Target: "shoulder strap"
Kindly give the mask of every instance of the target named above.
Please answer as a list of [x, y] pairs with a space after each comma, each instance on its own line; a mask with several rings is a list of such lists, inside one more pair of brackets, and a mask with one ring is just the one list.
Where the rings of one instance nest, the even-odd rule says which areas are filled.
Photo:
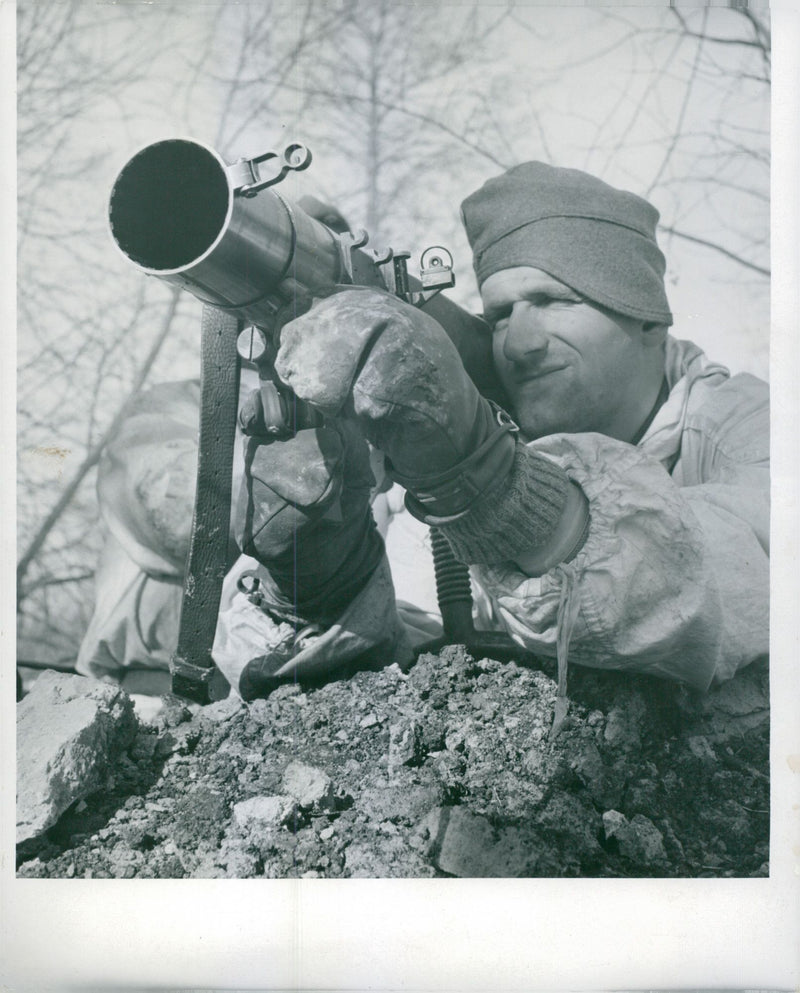
[[202, 317], [201, 399], [198, 465], [193, 522], [184, 585], [177, 649], [171, 660], [172, 690], [176, 695], [204, 704], [209, 702], [210, 683], [215, 670], [211, 653], [216, 627], [223, 580], [227, 570], [235, 429], [239, 388], [239, 358], [236, 346], [240, 322], [236, 317], [206, 305]]

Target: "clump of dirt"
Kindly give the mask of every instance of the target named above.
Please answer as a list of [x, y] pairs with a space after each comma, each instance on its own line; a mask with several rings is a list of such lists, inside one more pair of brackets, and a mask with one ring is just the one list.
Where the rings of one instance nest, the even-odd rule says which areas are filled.
[[395, 666], [356, 674], [319, 686], [284, 685], [267, 699], [244, 704], [235, 697], [195, 710], [170, 697], [153, 725], [141, 725], [132, 747], [117, 766], [113, 787], [76, 805], [39, 841], [20, 853], [19, 876], [97, 878], [551, 876], [760, 876], [768, 874], [769, 816], [767, 666], [753, 665], [722, 690], [703, 696], [658, 680], [574, 669], [570, 674], [570, 711], [558, 736], [550, 738], [556, 687], [550, 674], [517, 664], [474, 659], [457, 646], [421, 658], [407, 674]]

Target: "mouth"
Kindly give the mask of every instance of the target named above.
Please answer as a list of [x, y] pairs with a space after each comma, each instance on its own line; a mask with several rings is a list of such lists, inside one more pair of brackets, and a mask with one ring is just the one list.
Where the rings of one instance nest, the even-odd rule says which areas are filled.
[[512, 376], [512, 381], [515, 386], [519, 387], [531, 382], [535, 382], [564, 369], [567, 366], [558, 366], [543, 368], [538, 368], [535, 370], [517, 373]]

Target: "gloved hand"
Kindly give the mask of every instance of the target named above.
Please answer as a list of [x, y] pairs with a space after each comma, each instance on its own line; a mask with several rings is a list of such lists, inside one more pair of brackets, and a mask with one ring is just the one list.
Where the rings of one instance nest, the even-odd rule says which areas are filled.
[[[363, 587], [383, 555], [383, 544], [371, 515], [369, 496], [373, 480], [366, 443], [354, 424], [334, 419], [322, 427], [303, 429], [290, 439], [273, 439], [266, 436], [248, 438], [245, 456], [245, 477], [234, 519], [234, 535], [242, 551], [267, 567], [272, 586], [260, 591], [270, 612], [277, 617], [307, 623], [330, 624]], [[256, 390], [244, 404], [241, 419], [248, 426], [259, 422], [260, 395]]]
[[428, 315], [385, 292], [353, 287], [316, 303], [310, 312], [283, 327], [275, 368], [280, 378], [301, 398], [331, 416], [352, 411], [371, 442], [388, 456], [390, 475], [414, 495], [410, 510], [430, 520], [455, 517], [465, 513], [478, 496], [501, 483], [510, 470], [516, 446], [507, 420], [498, 419], [497, 410], [480, 395], [465, 371], [458, 352], [440, 325]]
[[[537, 565], [573, 554], [584, 538], [587, 515], [584, 500], [559, 467], [516, 442], [510, 420], [482, 397], [466, 373], [457, 350], [441, 326], [422, 311], [384, 292], [353, 287], [317, 302], [309, 312], [284, 326], [274, 367], [280, 379], [300, 397], [328, 415], [353, 415], [370, 441], [388, 457], [388, 473], [407, 489], [407, 509], [422, 521], [439, 526], [460, 559], [471, 564], [519, 560], [520, 552]], [[547, 554], [530, 557], [528, 552], [541, 549]], [[566, 507], [571, 520], [563, 522]]]

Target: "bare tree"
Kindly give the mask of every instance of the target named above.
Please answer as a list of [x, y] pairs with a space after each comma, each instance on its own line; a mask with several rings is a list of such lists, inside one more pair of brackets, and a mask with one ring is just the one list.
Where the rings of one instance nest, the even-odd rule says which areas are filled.
[[297, 5], [297, 23], [289, 34], [266, 13], [247, 13], [247, 30], [241, 30], [239, 47], [226, 82], [228, 122], [222, 133], [222, 147], [232, 156], [254, 142], [254, 134], [275, 135], [277, 128], [312, 142], [318, 164], [314, 170], [322, 192], [373, 233], [416, 228], [438, 200], [441, 214], [453, 212], [449, 190], [454, 172], [477, 161], [496, 167], [505, 165], [497, 147], [503, 138], [495, 131], [491, 103], [480, 81], [491, 73], [492, 53], [481, 48], [501, 32], [508, 15], [503, 7], [487, 8], [479, 3], [461, 5], [457, 12], [381, 0], [368, 4], [354, 0], [335, 6], [310, 0]]
[[[162, 350], [195, 304], [180, 303], [161, 286], [145, 286], [133, 272], [128, 276], [112, 252], [104, 223], [110, 176], [121, 153], [106, 137], [136, 130], [136, 120], [159, 84], [153, 80], [165, 60], [174, 60], [173, 31], [164, 30], [179, 14], [157, 11], [144, 26], [133, 8], [91, 8], [78, 0], [61, 3], [21, 3], [18, 8], [18, 484], [18, 624], [22, 654], [56, 661], [72, 657], [92, 606], [91, 579], [100, 538], [92, 471], [103, 445], [133, 395], [142, 387]], [[183, 81], [168, 83], [175, 94]], [[196, 36], [202, 26], [187, 24]]]
[[[735, 6], [710, 24], [709, 11], [669, 11], [678, 25], [678, 36], [684, 46], [693, 47], [692, 72], [686, 80], [682, 112], [648, 192], [658, 188], [691, 183], [698, 191], [698, 199], [711, 208], [718, 223], [718, 237], [710, 236], [708, 230], [699, 230], [685, 210], [675, 210], [675, 219], [662, 224], [665, 233], [715, 251], [752, 273], [765, 277], [770, 276], [768, 227], [769, 177], [770, 161], [768, 103], [771, 80], [771, 38], [766, 15], [746, 6]], [[700, 80], [719, 97], [719, 110], [703, 123], [692, 125], [689, 110], [691, 101], [697, 101]], [[726, 115], [726, 109], [752, 107], [753, 111], [744, 117]]]

